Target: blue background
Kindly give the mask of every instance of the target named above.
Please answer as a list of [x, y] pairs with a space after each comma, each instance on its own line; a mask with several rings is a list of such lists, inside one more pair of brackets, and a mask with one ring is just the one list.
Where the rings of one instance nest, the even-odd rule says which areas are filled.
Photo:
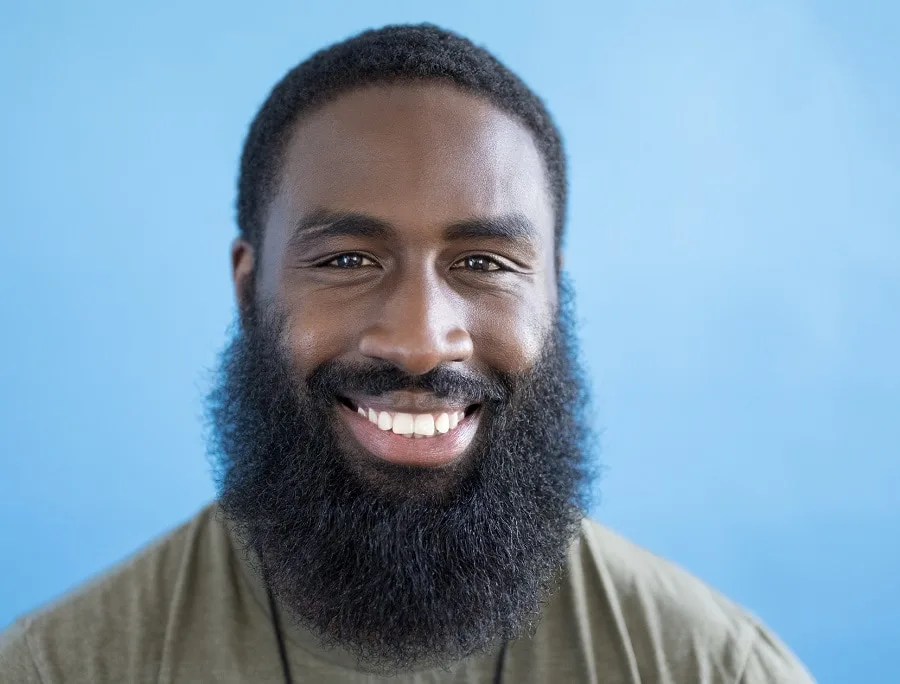
[[657, 552], [671, 557], [762, 616], [790, 644], [822, 682], [900, 682], [900, 504], [900, 46], [900, 3], [885, 2], [620, 3], [455, 0], [451, 2], [4, 2], [0, 16], [0, 214], [4, 223], [0, 296], [0, 519], [3, 525], [0, 625], [88, 577], [191, 514], [213, 495], [203, 438], [201, 399], [233, 313], [227, 246], [235, 233], [233, 205], [237, 160], [247, 125], [276, 79], [313, 50], [364, 28], [392, 22], [429, 20], [460, 31], [491, 48], [547, 100], [564, 133], [570, 157], [572, 199], [566, 260], [578, 288], [584, 347], [594, 385], [606, 471], [596, 517]]

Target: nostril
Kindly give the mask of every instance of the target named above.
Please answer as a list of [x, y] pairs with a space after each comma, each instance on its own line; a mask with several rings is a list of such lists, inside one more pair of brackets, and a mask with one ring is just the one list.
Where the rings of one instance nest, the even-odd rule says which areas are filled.
[[359, 352], [366, 357], [388, 361], [414, 375], [421, 375], [442, 364], [467, 362], [472, 357], [472, 340], [468, 333], [460, 328], [453, 328], [446, 332], [441, 330], [452, 327], [443, 325], [427, 316], [415, 313], [417, 307], [413, 307], [401, 318], [394, 319], [387, 317], [376, 325], [364, 331], [358, 343]]

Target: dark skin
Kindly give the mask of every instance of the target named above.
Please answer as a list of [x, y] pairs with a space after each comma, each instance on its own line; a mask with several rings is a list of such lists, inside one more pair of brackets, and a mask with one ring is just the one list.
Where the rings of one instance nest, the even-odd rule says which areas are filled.
[[[386, 360], [416, 376], [443, 364], [462, 364], [476, 370], [525, 371], [535, 362], [550, 324], [557, 297], [557, 270], [553, 211], [543, 162], [529, 131], [522, 124], [484, 100], [442, 83], [373, 86], [345, 93], [300, 120], [288, 142], [280, 187], [269, 208], [260, 255], [242, 238], [232, 246], [233, 281], [240, 308], [245, 309], [248, 296], [281, 303], [287, 317], [284, 345], [296, 370], [305, 375], [325, 361], [337, 359], [363, 363], [371, 359]], [[253, 295], [247, 286], [254, 275]]]

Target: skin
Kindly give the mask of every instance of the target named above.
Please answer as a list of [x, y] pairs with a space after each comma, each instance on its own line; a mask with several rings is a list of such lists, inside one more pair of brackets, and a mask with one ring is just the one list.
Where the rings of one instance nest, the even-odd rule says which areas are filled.
[[[580, 526], [584, 434], [578, 407], [584, 403], [567, 305], [558, 307], [553, 212], [542, 160], [527, 129], [489, 103], [442, 84], [368, 87], [347, 93], [302, 118], [286, 145], [280, 186], [268, 209], [260, 252], [238, 239], [231, 254], [243, 327], [223, 354], [220, 382], [210, 397], [219, 451], [223, 509], [246, 545], [256, 551], [275, 595], [297, 623], [348, 650], [374, 671], [385, 674], [452, 664], [521, 634], [538, 619]], [[383, 431], [352, 409], [366, 404], [388, 411], [433, 413], [454, 403], [467, 411], [457, 427], [440, 435], [415, 439]]]
[[[446, 363], [476, 370], [526, 371], [536, 362], [556, 305], [557, 291], [553, 212], [544, 165], [530, 132], [519, 122], [486, 101], [441, 83], [373, 86], [350, 91], [313, 111], [296, 125], [287, 145], [280, 186], [269, 207], [260, 254], [240, 237], [232, 246], [233, 283], [241, 310], [254, 295], [258, 304], [276, 300], [287, 314], [283, 345], [293, 367], [305, 375], [327, 360], [341, 360], [362, 364], [373, 359], [387, 361], [415, 376]], [[513, 236], [447, 234], [464, 221], [485, 223], [494, 220], [521, 228]], [[430, 407], [429, 398], [397, 392], [385, 399], [401, 407]], [[342, 235], [324, 235], [328, 226], [342, 227]]]

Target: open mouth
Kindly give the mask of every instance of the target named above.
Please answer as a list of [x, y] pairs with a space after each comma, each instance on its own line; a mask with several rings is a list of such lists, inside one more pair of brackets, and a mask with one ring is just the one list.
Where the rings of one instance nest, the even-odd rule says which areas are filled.
[[[383, 397], [361, 398], [338, 397], [339, 417], [357, 443], [368, 453], [382, 460], [400, 465], [430, 467], [447, 465], [462, 457], [470, 447], [478, 430], [482, 412], [480, 403], [451, 405], [431, 402], [432, 411], [396, 411]], [[423, 410], [427, 406], [420, 403]]]
[[423, 412], [413, 412], [393, 411], [370, 407], [346, 397], [338, 396], [338, 400], [342, 405], [366, 419], [381, 430], [410, 438], [428, 438], [446, 434], [456, 430], [461, 423], [479, 410], [480, 404], [474, 403], [459, 409], [449, 408], [443, 411]]

